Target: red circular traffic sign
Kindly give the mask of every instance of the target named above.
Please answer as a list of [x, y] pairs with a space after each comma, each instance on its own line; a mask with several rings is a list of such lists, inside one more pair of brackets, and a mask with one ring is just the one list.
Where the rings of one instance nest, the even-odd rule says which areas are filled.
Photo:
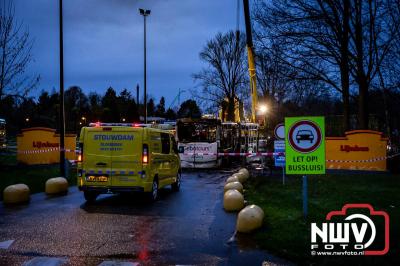
[[307, 120], [303, 120], [295, 123], [290, 127], [288, 134], [288, 140], [291, 147], [295, 150], [301, 153], [309, 153], [315, 151], [320, 145], [322, 141], [322, 135], [320, 127], [316, 123], [312, 121]]

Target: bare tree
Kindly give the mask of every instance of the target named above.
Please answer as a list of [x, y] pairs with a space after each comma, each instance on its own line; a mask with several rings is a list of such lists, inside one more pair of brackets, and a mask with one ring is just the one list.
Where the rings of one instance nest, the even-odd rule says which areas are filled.
[[349, 94], [350, 86], [349, 79], [348, 54], [348, 32], [349, 0], [335, 1], [337, 0], [328, 0], [324, 1], [316, 0], [309, 1], [301, 0], [282, 0], [270, 1], [258, 0], [255, 10], [255, 17], [259, 36], [261, 36], [260, 40], [268, 43], [272, 40], [285, 46], [285, 50], [280, 56], [280, 60], [292, 68], [293, 70], [290, 75], [293, 80], [303, 81], [307, 79], [325, 83], [330, 87], [341, 93], [344, 105], [344, 128], [349, 129]]
[[245, 47], [245, 37], [242, 32], [237, 39], [234, 31], [231, 31], [225, 34], [218, 33], [213, 39], [209, 41], [200, 53], [200, 59], [207, 63], [207, 67], [203, 68], [200, 72], [193, 75], [194, 80], [199, 82], [202, 89], [200, 93], [195, 93], [197, 98], [215, 106], [220, 106], [226, 98], [228, 102], [227, 108], [228, 112], [227, 120], [234, 121], [235, 97], [242, 98], [241, 96], [245, 93], [245, 87], [247, 79], [247, 75]]
[[349, 129], [349, 103], [351, 88], [358, 93], [358, 128], [368, 128], [368, 91], [377, 77], [378, 72], [386, 57], [392, 49], [395, 37], [398, 33], [399, 17], [393, 14], [393, 9], [398, 9], [398, 0], [306, 0], [279, 0], [273, 1], [259, 0], [255, 10], [257, 23], [261, 32], [264, 36], [264, 40], [273, 39], [285, 44], [287, 50], [282, 56], [282, 61], [297, 70], [298, 75], [293, 78], [300, 80], [309, 79], [318, 80], [327, 83], [329, 89], [334, 89], [342, 95], [344, 122], [345, 131]]
[[33, 42], [29, 35], [28, 30], [23, 27], [23, 24], [15, 19], [15, 10], [11, 0], [7, 6], [5, 2], [0, 9], [0, 101], [6, 96], [19, 97], [25, 97], [29, 91], [35, 87], [38, 83], [40, 78], [39, 76], [32, 77], [26, 74], [26, 70], [29, 64], [32, 60], [31, 50], [33, 45]]
[[398, 9], [399, 4], [397, 0], [370, 0], [366, 1], [358, 0], [354, 0], [351, 5], [350, 28], [350, 67], [351, 73], [359, 88], [358, 93], [359, 100], [358, 109], [359, 128], [368, 128], [368, 116], [369, 112], [368, 105], [368, 93], [374, 82], [378, 82], [383, 90], [385, 86], [385, 82], [383, 78], [381, 69], [396, 40], [395, 36], [398, 35], [400, 20], [398, 16], [393, 16], [393, 9]]

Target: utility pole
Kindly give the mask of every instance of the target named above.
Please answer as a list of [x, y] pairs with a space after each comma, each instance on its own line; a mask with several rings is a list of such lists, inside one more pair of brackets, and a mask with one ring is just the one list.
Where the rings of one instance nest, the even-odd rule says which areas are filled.
[[147, 124], [147, 75], [146, 48], [146, 17], [150, 15], [151, 11], [149, 10], [141, 9], [140, 7], [139, 11], [140, 13], [144, 18], [144, 119], [145, 119], [144, 123]]
[[60, 175], [65, 177], [65, 144], [64, 140], [65, 136], [65, 123], [64, 100], [64, 75], [63, 52], [63, 1], [59, 0], [59, 60], [60, 66], [59, 64], [60, 76], [60, 107], [59, 111], [60, 115], [60, 123], [59, 125], [60, 129]]

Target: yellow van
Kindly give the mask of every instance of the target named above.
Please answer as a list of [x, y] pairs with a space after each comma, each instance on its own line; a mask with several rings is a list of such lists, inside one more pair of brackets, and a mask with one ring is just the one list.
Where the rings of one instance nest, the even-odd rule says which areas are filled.
[[80, 136], [80, 148], [81, 152], [78, 158], [78, 186], [80, 190], [84, 192], [85, 199], [89, 202], [95, 201], [99, 194], [108, 193], [133, 192], [143, 192], [147, 193], [150, 200], [156, 200], [158, 195], [158, 189], [171, 184], [173, 190], [178, 191], [180, 187], [181, 178], [180, 161], [174, 136], [171, 134], [162, 130], [135, 125], [104, 123], [96, 123], [89, 126], [91, 127], [83, 127]]

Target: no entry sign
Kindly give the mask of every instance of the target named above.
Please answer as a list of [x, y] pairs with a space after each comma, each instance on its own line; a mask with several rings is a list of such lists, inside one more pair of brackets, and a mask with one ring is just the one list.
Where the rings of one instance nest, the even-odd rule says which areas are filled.
[[285, 136], [286, 158], [286, 170], [287, 174], [325, 174], [325, 128], [324, 117], [291, 117], [289, 118], [285, 118]]

